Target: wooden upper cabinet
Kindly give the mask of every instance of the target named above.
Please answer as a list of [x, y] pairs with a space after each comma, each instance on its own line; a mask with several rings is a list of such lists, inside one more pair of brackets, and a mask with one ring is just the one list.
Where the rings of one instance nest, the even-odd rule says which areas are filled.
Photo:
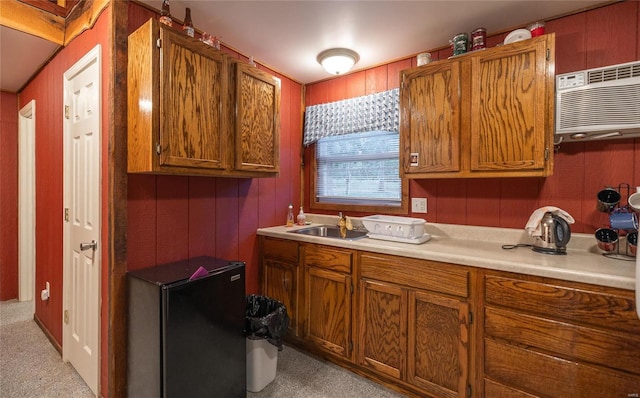
[[402, 91], [401, 103], [403, 140], [403, 168], [405, 173], [456, 172], [460, 170], [460, 148], [461, 144], [460, 123], [460, 66], [458, 62], [436, 63], [430, 68], [415, 68], [405, 73], [402, 79], [407, 88]]
[[[274, 176], [278, 171], [279, 145], [279, 119], [280, 89], [267, 90], [244, 84], [244, 78], [236, 79], [232, 73], [246, 68], [221, 52], [172, 28], [166, 27], [154, 19], [150, 20], [129, 36], [128, 81], [128, 172], [135, 173], [248, 177]], [[252, 73], [267, 81], [269, 75], [252, 67]], [[243, 149], [242, 141], [252, 142]], [[264, 121], [268, 112], [270, 118], [268, 123]], [[243, 118], [250, 125], [242, 124]]]
[[401, 149], [402, 175], [408, 178], [449, 178], [549, 176], [553, 170], [554, 82], [554, 35], [550, 34], [520, 42], [465, 54], [401, 72]]
[[553, 69], [547, 66], [551, 59], [552, 48], [549, 44], [549, 36], [535, 40], [529, 40], [511, 45], [501, 46], [490, 52], [481, 52], [471, 58], [471, 120], [470, 124], [471, 142], [471, 171], [545, 170], [547, 158], [553, 150], [548, 132], [553, 130], [553, 124], [549, 125], [549, 120], [553, 120]]
[[234, 61], [232, 65], [236, 88], [236, 111], [237, 115], [235, 128], [236, 134], [236, 158], [235, 167], [239, 170], [279, 172], [280, 105], [281, 80], [250, 65]]
[[227, 166], [224, 160], [227, 143], [224, 134], [226, 127], [223, 109], [227, 82], [224, 78], [227, 66], [226, 57], [221, 53], [214, 51], [201, 51], [203, 45], [173, 29], [168, 29], [163, 26], [160, 32], [161, 81], [160, 86], [160, 166], [177, 166], [208, 169], [223, 169]]

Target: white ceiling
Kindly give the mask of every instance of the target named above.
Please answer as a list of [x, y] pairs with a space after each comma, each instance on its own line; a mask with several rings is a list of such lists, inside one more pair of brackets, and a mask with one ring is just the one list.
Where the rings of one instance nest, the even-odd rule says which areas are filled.
[[[246, 56], [253, 56], [256, 61], [301, 83], [309, 83], [330, 77], [316, 61], [316, 55], [327, 48], [346, 47], [359, 52], [360, 59], [353, 70], [363, 69], [445, 45], [456, 33], [469, 32], [479, 27], [485, 27], [489, 33], [522, 27], [530, 22], [545, 19], [602, 3], [602, 0], [460, 0], [438, 1], [308, 1], [304, 0], [276, 1], [231, 1], [171, 0], [171, 11], [175, 18], [183, 20], [186, 6], [191, 8], [193, 21], [196, 28], [221, 38], [222, 42]], [[21, 88], [58, 48], [55, 44], [5, 27], [0, 27], [0, 89], [13, 92]], [[161, 0], [141, 0], [154, 8], [161, 9]]]
[[20, 32], [4, 26], [0, 26], [0, 90], [15, 93], [38, 71], [57, 49], [58, 45], [54, 43], [26, 33]]
[[[302, 83], [309, 83], [330, 77], [315, 60], [319, 52], [334, 47], [347, 47], [359, 53], [360, 60], [353, 70], [362, 69], [445, 45], [456, 34], [471, 31], [479, 27], [485, 27], [489, 33], [516, 28], [538, 20], [542, 20], [604, 2], [577, 0], [490, 0], [404, 1], [228, 1], [170, 0], [172, 15], [181, 21], [184, 17], [186, 7], [190, 7], [194, 24], [197, 29], [221, 37], [221, 41], [247, 56], [253, 56], [256, 61]], [[156, 9], [161, 9], [162, 0], [142, 0]]]

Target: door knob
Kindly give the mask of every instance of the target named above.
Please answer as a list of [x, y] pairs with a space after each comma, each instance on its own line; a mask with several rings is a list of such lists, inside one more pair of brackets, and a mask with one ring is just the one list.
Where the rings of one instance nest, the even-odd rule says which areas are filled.
[[83, 251], [90, 249], [92, 249], [95, 251], [97, 248], [97, 242], [94, 240], [92, 240], [91, 243], [80, 243], [80, 250]]

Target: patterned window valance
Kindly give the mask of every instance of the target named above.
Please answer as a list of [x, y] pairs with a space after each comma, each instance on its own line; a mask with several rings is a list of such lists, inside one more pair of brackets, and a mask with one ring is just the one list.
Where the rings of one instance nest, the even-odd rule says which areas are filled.
[[399, 88], [392, 90], [360, 97], [323, 104], [306, 107], [303, 145], [307, 146], [324, 137], [335, 136], [368, 131], [399, 131]]

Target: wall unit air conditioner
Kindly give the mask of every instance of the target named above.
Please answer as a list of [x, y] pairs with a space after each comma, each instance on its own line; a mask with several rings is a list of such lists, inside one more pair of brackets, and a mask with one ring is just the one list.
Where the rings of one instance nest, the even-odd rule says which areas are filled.
[[627, 63], [563, 74], [556, 76], [556, 122], [555, 139], [556, 143], [571, 141], [613, 139], [640, 137], [640, 61]]

